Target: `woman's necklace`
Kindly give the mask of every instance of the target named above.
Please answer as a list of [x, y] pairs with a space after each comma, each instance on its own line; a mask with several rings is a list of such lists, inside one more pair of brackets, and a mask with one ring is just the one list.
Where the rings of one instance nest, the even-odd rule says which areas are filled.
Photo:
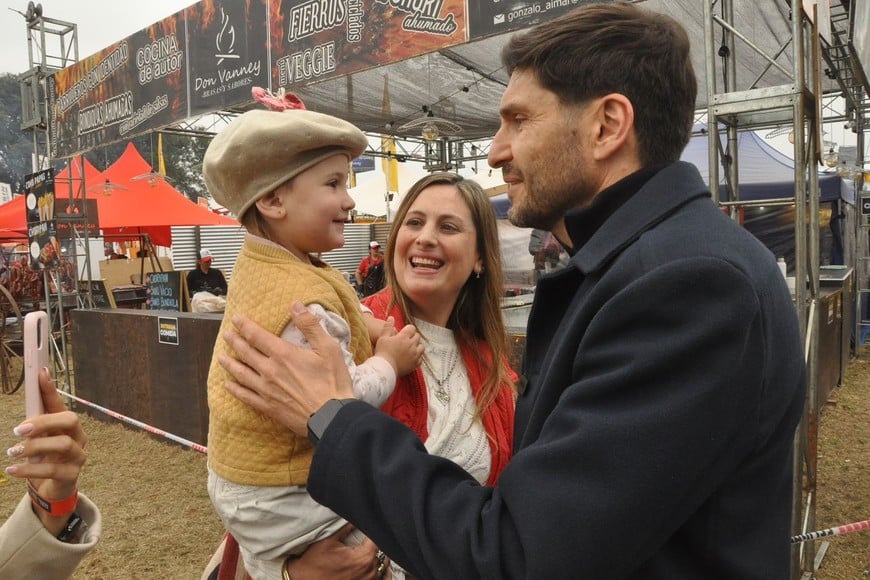
[[435, 392], [435, 396], [442, 404], [447, 405], [450, 400], [450, 393], [443, 387], [450, 379], [457, 364], [459, 358], [456, 350], [451, 349], [450, 354], [450, 362], [447, 361], [447, 353], [444, 351], [441, 352], [441, 367], [442, 373], [446, 367], [447, 369], [446, 373], [440, 378], [435, 372], [425, 356], [423, 357], [422, 361], [424, 365], [437, 384]]

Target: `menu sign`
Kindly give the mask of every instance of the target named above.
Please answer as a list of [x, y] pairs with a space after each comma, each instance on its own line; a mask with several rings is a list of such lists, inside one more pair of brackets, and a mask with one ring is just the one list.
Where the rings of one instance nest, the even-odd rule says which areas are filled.
[[95, 308], [115, 308], [113, 299], [106, 287], [104, 280], [80, 280], [79, 284], [82, 292], [90, 292], [93, 302]]
[[147, 274], [145, 280], [147, 287], [146, 294], [147, 292], [146, 307], [150, 310], [164, 310], [181, 311], [182, 303], [181, 293], [182, 289], [181, 280], [181, 272], [152, 272]]
[[26, 175], [24, 185], [28, 239], [30, 254], [30, 265], [35, 270], [40, 270], [55, 267], [59, 264], [60, 247], [57, 237], [57, 224], [54, 217], [55, 207], [54, 172], [52, 168]]

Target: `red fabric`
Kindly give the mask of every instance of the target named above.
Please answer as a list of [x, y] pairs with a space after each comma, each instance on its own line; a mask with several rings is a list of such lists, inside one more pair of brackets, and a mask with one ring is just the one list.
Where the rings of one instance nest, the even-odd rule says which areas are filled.
[[[481, 416], [483, 425], [487, 433], [491, 451], [491, 469], [487, 484], [493, 486], [510, 459], [512, 451], [515, 405], [510, 385], [503, 384], [495, 400]], [[380, 409], [408, 426], [425, 442], [428, 437], [427, 419], [428, 415], [428, 402], [427, 389], [422, 370], [418, 367], [415, 371], [398, 379], [395, 390]], [[375, 317], [382, 319], [393, 316], [397, 330], [406, 325], [397, 306], [387, 311], [392, 295], [391, 290], [387, 288], [361, 301], [371, 309]], [[462, 346], [461, 350], [474, 397], [478, 398], [485, 374], [471, 349]], [[475, 345], [484, 361], [490, 362], [492, 357], [489, 346], [482, 341]], [[508, 370], [512, 380], [516, 382], [517, 376], [504, 359], [503, 363]]]
[[244, 570], [244, 563], [241, 557], [238, 543], [229, 532], [225, 534], [224, 549], [218, 571], [218, 580], [236, 580], [241, 577], [242, 578], [250, 579], [250, 577]]
[[[55, 200], [68, 199], [71, 191], [76, 195], [83, 186], [88, 186], [101, 180], [101, 172], [85, 158], [77, 156], [71, 159], [69, 165], [55, 175]], [[27, 238], [26, 212], [25, 205], [26, 196], [20, 195], [15, 197], [7, 203], [0, 205], [0, 239], [18, 240]], [[82, 160], [85, 164], [82, 170]]]
[[[149, 234], [153, 243], [162, 246], [171, 246], [171, 226], [225, 225], [240, 226], [237, 221], [210, 211], [189, 200], [163, 179], [145, 180], [131, 180], [135, 176], [151, 173], [152, 169], [131, 143], [120, 158], [102, 173], [90, 174], [86, 163], [85, 174], [87, 199], [97, 199], [100, 226], [104, 233], [120, 235], [129, 234], [132, 239], [142, 233]], [[0, 206], [0, 238], [11, 237], [12, 232], [26, 233], [25, 196], [20, 196]], [[68, 185], [56, 186], [57, 197], [68, 196]], [[104, 192], [100, 185], [107, 181], [119, 187]], [[80, 172], [75, 163], [75, 173]]]
[[374, 264], [378, 264], [383, 262], [383, 256], [379, 256], [379, 260], [373, 260], [371, 256], [367, 256], [362, 259], [358, 268], [362, 277], [364, 278], [367, 276], [369, 268]]

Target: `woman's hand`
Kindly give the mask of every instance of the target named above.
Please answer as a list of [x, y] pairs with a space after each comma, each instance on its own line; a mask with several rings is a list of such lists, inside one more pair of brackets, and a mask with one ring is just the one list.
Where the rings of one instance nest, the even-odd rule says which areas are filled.
[[[40, 497], [54, 501], [64, 500], [76, 493], [78, 479], [86, 459], [84, 448], [87, 441], [76, 414], [67, 410], [47, 370], [41, 369], [38, 378], [45, 413], [27, 419], [12, 431], [25, 439], [7, 450], [7, 456], [17, 459], [26, 459], [27, 461], [7, 467], [5, 471], [11, 477], [28, 479]], [[61, 530], [69, 518], [69, 514], [53, 516], [36, 507], [35, 512], [48, 530], [54, 534]]]
[[232, 317], [237, 330], [228, 332], [223, 337], [236, 354], [237, 359], [225, 355], [220, 357], [219, 362], [233, 379], [226, 383], [226, 388], [241, 401], [302, 436], [307, 435], [307, 421], [327, 400], [353, 398], [352, 383], [338, 343], [323, 330], [318, 321], [302, 304], [297, 302], [293, 306], [294, 323], [309, 342], [311, 349], [299, 348], [270, 333], [252, 321], [240, 315]]

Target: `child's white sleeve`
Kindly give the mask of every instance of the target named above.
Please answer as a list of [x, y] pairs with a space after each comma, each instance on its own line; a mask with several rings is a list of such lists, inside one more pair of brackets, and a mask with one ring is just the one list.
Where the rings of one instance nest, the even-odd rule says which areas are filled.
[[[377, 407], [383, 404], [395, 388], [396, 378], [395, 370], [383, 357], [373, 356], [359, 365], [355, 364], [350, 348], [350, 328], [345, 319], [317, 304], [308, 304], [307, 309], [318, 319], [323, 329], [339, 343], [344, 360], [352, 380], [355, 397]], [[292, 344], [306, 348], [310, 348], [309, 344], [292, 320], [281, 333], [281, 338]]]

